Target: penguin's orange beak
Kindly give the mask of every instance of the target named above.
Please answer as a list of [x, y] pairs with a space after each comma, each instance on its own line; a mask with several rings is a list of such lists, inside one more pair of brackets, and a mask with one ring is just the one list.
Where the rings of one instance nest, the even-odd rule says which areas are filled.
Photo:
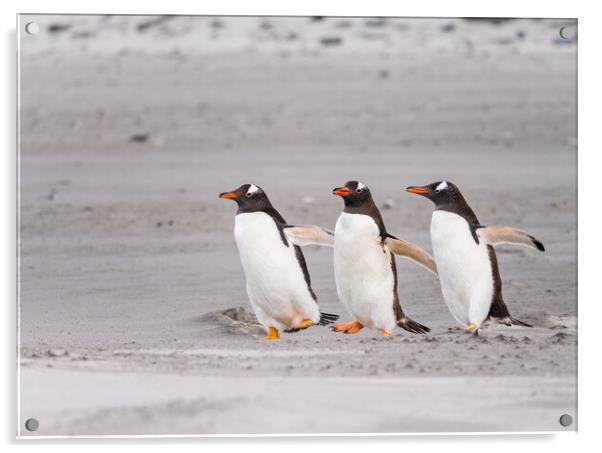
[[224, 192], [219, 195], [219, 198], [225, 199], [229, 199], [238, 198], [240, 195], [238, 193], [234, 192]]
[[418, 194], [422, 195], [430, 193], [430, 189], [426, 188], [428, 187], [411, 186], [406, 188], [406, 191], [411, 193]]
[[333, 195], [343, 196], [348, 195], [352, 193], [352, 190], [346, 187], [341, 187], [333, 189]]

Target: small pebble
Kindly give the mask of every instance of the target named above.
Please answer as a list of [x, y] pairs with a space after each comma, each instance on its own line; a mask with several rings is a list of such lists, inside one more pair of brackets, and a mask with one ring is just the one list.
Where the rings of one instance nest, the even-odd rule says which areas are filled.
[[130, 136], [130, 141], [136, 143], [146, 143], [149, 139], [149, 134], [143, 133], [139, 134], [134, 134]]
[[394, 208], [395, 207], [395, 203], [394, 200], [390, 199], [388, 199], [383, 203], [382, 208], [385, 210], [389, 210]]
[[342, 38], [338, 37], [325, 37], [321, 39], [320, 38], [320, 43], [324, 46], [334, 46], [341, 45], [343, 41]]

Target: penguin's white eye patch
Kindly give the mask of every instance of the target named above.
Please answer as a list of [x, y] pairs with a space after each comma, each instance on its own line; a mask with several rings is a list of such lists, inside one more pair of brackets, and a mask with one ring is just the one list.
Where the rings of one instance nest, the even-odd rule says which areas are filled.
[[254, 194], [260, 190], [258, 187], [252, 184], [251, 184], [246, 194], [247, 197], [251, 197]]
[[443, 181], [436, 187], [435, 192], [438, 193], [443, 190], [447, 189], [449, 187], [446, 181]]
[[362, 182], [358, 182], [356, 190], [357, 192], [361, 192], [366, 189], [366, 187]]

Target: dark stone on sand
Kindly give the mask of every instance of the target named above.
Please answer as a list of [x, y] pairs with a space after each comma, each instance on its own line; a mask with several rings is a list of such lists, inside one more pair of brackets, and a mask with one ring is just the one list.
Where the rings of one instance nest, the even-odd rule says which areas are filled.
[[390, 210], [395, 208], [395, 204], [394, 200], [390, 199], [387, 199], [381, 206], [382, 209], [385, 210]]
[[456, 29], [456, 25], [452, 23], [446, 23], [441, 27], [441, 31], [447, 33], [452, 32]]
[[320, 44], [324, 46], [334, 46], [341, 45], [343, 41], [342, 38], [338, 37], [324, 37], [320, 39]]
[[71, 35], [73, 39], [86, 39], [90, 38], [94, 36], [94, 33], [87, 31], [77, 31], [79, 32], [75, 32]]
[[224, 28], [225, 25], [224, 22], [218, 19], [214, 19], [210, 24], [211, 28], [218, 29]]
[[53, 23], [48, 26], [48, 32], [51, 33], [58, 33], [63, 32], [71, 28], [71, 25], [67, 24], [65, 24]]
[[141, 22], [136, 27], [139, 32], [143, 32], [147, 30], [162, 24], [167, 21], [177, 16], [160, 16], [158, 17], [153, 17], [152, 19]]
[[150, 137], [149, 134], [145, 133], [141, 133], [139, 134], [134, 134], [130, 137], [130, 141], [136, 143], [147, 143]]
[[512, 20], [514, 19], [510, 18], [502, 18], [482, 17], [467, 17], [469, 18], [464, 18], [462, 19], [466, 21], [483, 22], [487, 22], [494, 25], [500, 25], [505, 22]]
[[386, 24], [386, 19], [381, 17], [377, 17], [373, 18], [369, 18], [365, 20], [364, 25], [367, 27], [377, 28], [384, 27]]
[[337, 22], [335, 25], [336, 28], [347, 28], [351, 27], [351, 22], [346, 20], [344, 20]]

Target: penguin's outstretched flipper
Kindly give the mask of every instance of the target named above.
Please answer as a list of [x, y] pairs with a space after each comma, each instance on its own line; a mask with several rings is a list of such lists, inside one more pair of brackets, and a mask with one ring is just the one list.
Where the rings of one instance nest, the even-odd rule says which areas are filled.
[[298, 246], [315, 245], [331, 247], [334, 247], [334, 234], [332, 231], [313, 225], [282, 225], [282, 230], [290, 242]]
[[320, 319], [318, 323], [318, 325], [325, 326], [333, 323], [339, 319], [339, 315], [321, 312], [320, 313]]
[[490, 245], [509, 244], [531, 247], [543, 252], [545, 249], [542, 243], [533, 236], [527, 233], [512, 227], [504, 226], [484, 226], [478, 225], [474, 227], [475, 234], [486, 243]]
[[436, 264], [432, 256], [418, 246], [407, 241], [399, 239], [391, 235], [387, 234], [384, 241], [391, 252], [402, 257], [414, 260], [415, 262], [431, 272], [435, 275], [437, 275], [437, 271]]

